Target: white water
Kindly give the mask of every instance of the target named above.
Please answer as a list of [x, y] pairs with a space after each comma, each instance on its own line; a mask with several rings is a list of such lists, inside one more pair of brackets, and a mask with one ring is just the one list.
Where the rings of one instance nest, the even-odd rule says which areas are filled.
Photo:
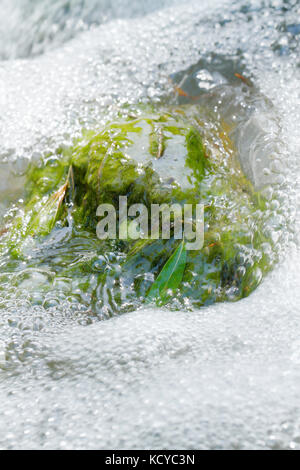
[[[62, 142], [67, 143], [82, 127], [99, 125], [108, 107], [112, 114], [119, 103], [158, 100], [169, 91], [168, 76], [184, 70], [213, 54], [217, 54], [221, 63], [229, 59], [246, 68], [244, 72], [276, 107], [269, 121], [260, 113], [252, 118], [247, 130], [239, 138], [242, 153], [249, 145], [248, 161], [258, 183], [270, 174], [270, 169], [264, 170], [264, 162], [273, 154], [275, 142], [281, 155], [272, 172], [282, 179], [281, 202], [290, 222], [284, 227], [289, 248], [282, 262], [250, 298], [233, 304], [220, 304], [191, 313], [148, 310], [127, 314], [102, 323], [89, 318], [75, 306], [65, 301], [46, 309], [46, 304], [33, 306], [24, 295], [17, 301], [8, 301], [2, 293], [0, 323], [0, 448], [300, 448], [300, 413], [299, 398], [300, 376], [300, 297], [299, 250], [295, 239], [300, 226], [297, 211], [297, 198], [299, 193], [300, 107], [300, 65], [299, 42], [300, 6], [298, 1], [253, 1], [247, 10], [248, 2], [222, 0], [194, 2], [163, 2], [88, 1], [78, 10], [76, 0], [69, 2], [73, 7], [63, 15], [59, 13], [63, 0], [56, 0], [52, 16], [48, 0], [40, 1], [31, 12], [30, 0], [24, 2], [0, 0], [1, 11], [0, 32], [0, 71], [0, 203], [13, 197], [20, 182], [8, 167], [13, 163], [14, 172], [21, 172], [28, 159], [33, 159]], [[57, 24], [52, 33], [39, 40], [35, 30], [49, 32], [52, 22]], [[20, 34], [11, 35], [10, 21], [16, 32], [21, 24]], [[39, 27], [44, 12], [48, 20]], [[257, 139], [253, 145], [251, 131]]]

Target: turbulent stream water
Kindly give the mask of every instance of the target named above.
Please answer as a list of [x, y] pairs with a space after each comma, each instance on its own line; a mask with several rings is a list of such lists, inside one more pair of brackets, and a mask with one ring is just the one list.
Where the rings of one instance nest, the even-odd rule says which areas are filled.
[[[300, 0], [205, 0], [199, 1], [163, 0], [0, 0], [0, 228], [9, 205], [22, 196], [24, 185], [23, 173], [29, 162], [62, 145], [68, 145], [83, 128], [97, 128], [125, 103], [176, 101], [170, 80], [180, 85], [191, 96], [206, 92], [211, 104], [238, 125], [235, 140], [244, 170], [258, 188], [266, 188], [282, 232], [271, 234], [282, 254], [279, 264], [250, 297], [235, 303], [226, 303], [186, 312], [147, 307], [103, 321], [87, 314], [86, 309], [63, 294], [39, 295], [48, 279], [45, 272], [35, 272], [25, 283], [8, 285], [4, 273], [0, 278], [0, 448], [108, 448], [253, 449], [273, 448], [300, 449], [300, 288], [298, 233], [299, 228], [300, 78]], [[256, 91], [251, 99], [247, 99], [247, 87], [235, 73], [248, 77]], [[34, 299], [28, 294], [29, 288], [36, 291]], [[6, 269], [0, 259], [1, 274]]]

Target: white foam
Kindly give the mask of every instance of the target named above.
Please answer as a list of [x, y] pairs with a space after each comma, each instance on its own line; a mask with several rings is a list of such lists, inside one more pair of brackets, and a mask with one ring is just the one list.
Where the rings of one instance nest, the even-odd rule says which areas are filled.
[[[300, 436], [299, 410], [300, 358], [299, 328], [300, 300], [299, 250], [292, 242], [300, 224], [296, 214], [299, 189], [299, 62], [299, 48], [294, 47], [297, 36], [279, 30], [279, 25], [294, 23], [300, 12], [296, 2], [287, 2], [271, 1], [269, 7], [263, 7], [260, 1], [251, 2], [250, 11], [241, 8], [242, 2], [187, 2], [134, 19], [116, 20], [80, 34], [68, 43], [35, 59], [0, 62], [1, 83], [5, 85], [5, 105], [0, 114], [2, 157], [12, 159], [24, 154], [41, 153], [76, 134], [81, 127], [101, 120], [105, 107], [138, 99], [158, 99], [168, 86], [167, 75], [182, 70], [213, 53], [233, 58], [247, 65], [246, 74], [252, 74], [254, 82], [273, 103], [280, 118], [281, 160], [284, 168], [280, 199], [290, 224], [284, 230], [291, 247], [283, 262], [250, 297], [234, 304], [220, 304], [191, 313], [144, 310], [99, 323], [91, 318], [87, 327], [84, 314], [67, 301], [47, 310], [38, 303], [33, 308], [24, 294], [18, 302], [6, 303], [1, 292], [0, 334], [5, 346], [5, 365], [0, 365], [0, 447], [8, 448], [299, 448]], [[260, 179], [262, 169], [259, 164], [255, 172]], [[282, 44], [281, 36], [289, 39]], [[268, 144], [262, 136], [262, 146]]]

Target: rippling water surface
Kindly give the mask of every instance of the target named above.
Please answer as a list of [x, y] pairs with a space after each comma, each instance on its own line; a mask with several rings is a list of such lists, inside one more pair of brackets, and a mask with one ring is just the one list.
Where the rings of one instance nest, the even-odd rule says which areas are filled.
[[[298, 230], [300, 119], [300, 6], [298, 0], [209, 1], [73, 0], [0, 0], [0, 229], [8, 207], [22, 196], [24, 185], [23, 175], [28, 163], [62, 144], [67, 146], [83, 128], [97, 128], [126, 103], [176, 101], [170, 80], [181, 85], [190, 96], [205, 92], [208, 102], [219, 114], [230, 118], [237, 128], [234, 137], [244, 170], [257, 187], [264, 189], [281, 230], [272, 235], [282, 254], [279, 265], [250, 297], [236, 303], [221, 304], [190, 312], [171, 312], [159, 309], [144, 309], [103, 321], [88, 313], [85, 307], [66, 294], [67, 285], [43, 296], [43, 285], [49, 283], [50, 274], [43, 270], [28, 274], [20, 282], [7, 280], [5, 260], [0, 260], [0, 448], [273, 448], [300, 449], [300, 415], [299, 398], [300, 376], [300, 289]], [[255, 92], [247, 99], [247, 86], [234, 73], [241, 74], [249, 79]]]

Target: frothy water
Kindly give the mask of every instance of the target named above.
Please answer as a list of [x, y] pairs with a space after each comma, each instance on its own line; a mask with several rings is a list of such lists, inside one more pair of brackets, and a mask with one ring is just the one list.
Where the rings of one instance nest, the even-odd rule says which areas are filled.
[[[193, 97], [203, 92], [221, 118], [231, 116], [237, 130], [233, 135], [244, 170], [258, 188], [264, 188], [281, 225], [282, 261], [253, 295], [237, 303], [226, 303], [191, 312], [173, 312], [157, 309], [145, 309], [101, 322], [66, 294], [68, 285], [60, 285], [60, 295], [43, 295], [43, 285], [48, 284], [51, 273], [40, 270], [14, 284], [5, 274], [1, 260], [0, 324], [0, 447], [7, 448], [300, 448], [299, 387], [300, 340], [298, 335], [300, 290], [299, 257], [297, 235], [300, 225], [297, 210], [299, 187], [299, 120], [300, 116], [299, 71], [300, 8], [297, 0], [252, 1], [250, 5], [241, 1], [179, 2], [71, 1], [67, 10], [63, 1], [22, 2], [1, 0], [5, 13], [0, 22], [0, 114], [0, 204], [0, 218], [12, 201], [22, 197], [23, 174], [27, 164], [61, 145], [69, 145], [82, 128], [97, 128], [126, 103], [177, 100], [170, 78]], [[234, 72], [247, 78], [256, 92], [248, 99], [238, 78]], [[35, 299], [28, 292], [28, 279], [38, 287]], [[13, 36], [7, 28], [10, 23], [20, 27], [20, 35]]]

